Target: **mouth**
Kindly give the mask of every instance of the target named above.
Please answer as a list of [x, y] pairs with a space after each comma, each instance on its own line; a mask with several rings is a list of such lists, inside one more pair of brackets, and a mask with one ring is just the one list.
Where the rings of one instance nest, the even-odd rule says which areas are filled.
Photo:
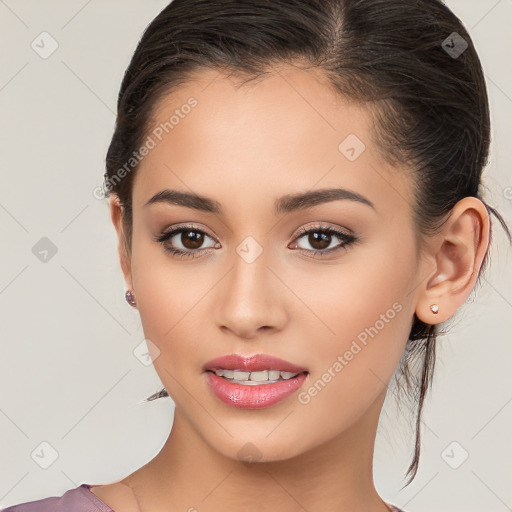
[[293, 394], [303, 385], [309, 373], [307, 369], [270, 355], [260, 354], [249, 356], [244, 356], [237, 354], [230, 354], [210, 361], [203, 366], [203, 371], [206, 375], [208, 385], [213, 394], [224, 403], [237, 408], [252, 409], [258, 409], [271, 406], [283, 400]]

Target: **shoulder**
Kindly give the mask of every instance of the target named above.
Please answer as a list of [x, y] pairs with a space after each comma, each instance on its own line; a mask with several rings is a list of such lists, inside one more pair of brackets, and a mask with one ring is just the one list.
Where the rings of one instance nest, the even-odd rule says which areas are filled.
[[104, 503], [89, 490], [90, 484], [83, 484], [79, 486], [68, 490], [60, 497], [54, 496], [10, 506], [0, 510], [0, 512], [115, 512]]

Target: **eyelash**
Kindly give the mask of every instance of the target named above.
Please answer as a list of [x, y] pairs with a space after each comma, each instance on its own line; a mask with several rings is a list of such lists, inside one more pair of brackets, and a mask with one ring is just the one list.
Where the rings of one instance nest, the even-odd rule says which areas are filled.
[[[327, 254], [331, 254], [347, 248], [358, 241], [357, 237], [334, 228], [319, 225], [308, 228], [301, 228], [294, 240], [294, 242], [302, 237], [311, 233], [320, 233], [330, 235], [334, 235], [343, 241], [338, 247], [321, 250], [316, 250], [298, 249], [299, 251], [307, 253], [313, 252], [315, 257], [318, 254], [321, 258]], [[194, 255], [213, 248], [190, 250], [185, 251], [180, 249], [170, 248], [165, 242], [178, 234], [191, 231], [195, 233], [201, 233], [211, 237], [206, 232], [191, 225], [190, 226], [184, 225], [162, 233], [154, 238], [155, 241], [162, 244], [164, 250], [174, 256], [182, 258], [199, 257]]]

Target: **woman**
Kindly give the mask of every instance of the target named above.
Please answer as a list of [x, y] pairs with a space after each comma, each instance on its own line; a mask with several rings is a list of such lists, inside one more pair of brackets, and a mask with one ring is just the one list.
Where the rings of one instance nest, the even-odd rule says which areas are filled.
[[507, 228], [499, 214], [482, 200], [480, 186], [489, 146], [489, 113], [485, 83], [477, 53], [463, 25], [440, 0], [174, 0], [149, 24], [128, 67], [119, 94], [117, 124], [108, 152], [105, 182], [129, 304], [138, 309], [153, 363], [165, 389], [150, 398], [170, 395], [176, 405], [174, 423], [166, 444], [154, 459], [120, 481], [102, 485], [83, 484], [63, 495], [10, 507], [4, 512], [78, 510], [132, 512], [249, 510], [386, 512], [401, 510], [380, 498], [373, 484], [372, 461], [376, 429], [388, 386], [394, 375], [417, 401], [416, 446], [408, 473], [410, 483], [419, 467], [421, 409], [433, 375], [438, 326], [453, 316], [475, 287], [485, 264], [491, 238], [491, 212]]

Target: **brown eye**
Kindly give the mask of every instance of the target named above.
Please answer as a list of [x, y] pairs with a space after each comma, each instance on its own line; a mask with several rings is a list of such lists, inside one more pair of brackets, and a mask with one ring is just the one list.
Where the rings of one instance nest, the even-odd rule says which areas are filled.
[[321, 250], [328, 248], [330, 244], [332, 238], [331, 234], [316, 232], [310, 232], [308, 235], [308, 241], [314, 249]]
[[[318, 226], [308, 229], [302, 228], [295, 244], [298, 249], [304, 252], [317, 254], [321, 256], [330, 254], [346, 248], [358, 240], [354, 235], [343, 232], [334, 228]], [[303, 246], [308, 244], [311, 248]]]
[[182, 231], [180, 240], [183, 246], [188, 249], [199, 249], [204, 242], [204, 233], [196, 231]]
[[[220, 246], [212, 238], [203, 231], [192, 226], [182, 226], [161, 234], [154, 239], [163, 245], [165, 251], [181, 257], [196, 257], [208, 249]], [[203, 247], [208, 238], [213, 241], [209, 246]]]

